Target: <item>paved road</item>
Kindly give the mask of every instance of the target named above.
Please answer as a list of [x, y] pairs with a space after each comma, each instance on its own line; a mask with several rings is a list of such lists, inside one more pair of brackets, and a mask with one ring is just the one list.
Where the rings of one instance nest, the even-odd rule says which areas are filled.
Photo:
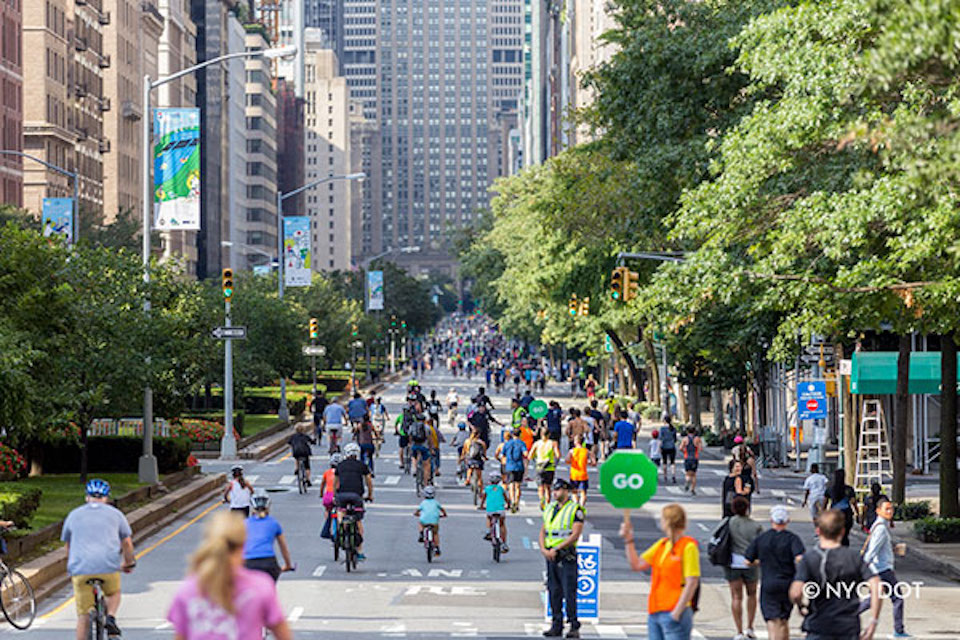
[[[543, 562], [536, 545], [540, 519], [535, 490], [526, 489], [521, 512], [508, 518], [511, 551], [499, 565], [492, 561], [489, 544], [482, 540], [483, 516], [474, 509], [468, 491], [455, 485], [453, 451], [445, 452], [438, 496], [451, 516], [442, 522], [443, 556], [429, 566], [416, 540], [415, 499], [411, 478], [398, 472], [395, 441], [389, 438], [377, 463], [375, 502], [368, 507], [366, 561], [354, 575], [333, 561], [330, 544], [317, 537], [324, 513], [316, 492], [301, 497], [293, 487], [293, 462], [286, 456], [245, 467], [255, 486], [267, 488], [273, 497], [273, 513], [284, 526], [298, 570], [282, 577], [279, 586], [281, 600], [297, 638], [442, 638], [474, 636], [492, 638], [538, 636], [543, 628]], [[185, 569], [187, 556], [198, 544], [204, 520], [218, 505], [203, 505], [138, 548], [144, 554], [135, 573], [124, 578], [124, 600], [119, 617], [127, 638], [148, 639], [173, 637], [163, 617]], [[628, 571], [616, 530], [622, 517], [591, 490], [585, 535], [602, 535], [601, 623], [584, 625], [584, 637], [646, 638], [645, 607], [648, 579]], [[718, 488], [725, 469], [722, 459], [704, 461], [700, 475], [703, 489], [695, 499], [684, 495], [679, 485], [665, 484], [651, 503], [633, 517], [640, 547], [657, 540], [656, 517], [663, 503], [683, 502], [690, 518], [689, 532], [704, 544], [720, 513]], [[921, 599], [907, 602], [907, 627], [919, 638], [960, 638], [956, 619], [945, 613], [957, 604], [958, 587], [900, 566], [901, 580], [925, 580]], [[728, 592], [720, 571], [704, 562], [705, 580], [694, 638], [732, 638]], [[39, 624], [28, 633], [38, 639], [69, 637], [75, 613], [68, 589], [43, 603]], [[800, 477], [762, 479], [754, 516], [763, 520], [772, 504], [797, 501]], [[454, 379], [440, 371], [421, 378], [426, 390], [436, 388], [441, 398], [452, 385], [465, 397], [476, 392], [479, 380]], [[384, 399], [392, 414], [401, 406], [404, 388], [400, 383], [385, 390]], [[812, 527], [797, 507], [795, 530], [807, 541], [812, 540]], [[566, 385], [549, 387], [547, 398], [556, 397], [565, 408], [570, 402]], [[493, 397], [500, 421], [507, 421], [507, 396]], [[883, 612], [879, 638], [892, 632], [889, 611]], [[326, 458], [317, 447], [313, 469], [326, 468]], [[221, 471], [229, 465], [211, 463], [208, 470]]]

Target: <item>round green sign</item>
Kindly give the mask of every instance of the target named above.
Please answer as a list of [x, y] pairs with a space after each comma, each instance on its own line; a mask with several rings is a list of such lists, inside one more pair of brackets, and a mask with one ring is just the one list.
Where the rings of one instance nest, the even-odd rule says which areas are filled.
[[536, 419], [544, 418], [547, 414], [548, 410], [548, 406], [544, 400], [533, 400], [528, 407], [528, 411], [530, 416]]
[[658, 481], [658, 468], [642, 451], [617, 451], [600, 467], [600, 491], [614, 507], [620, 509], [636, 509], [648, 502], [656, 492]]

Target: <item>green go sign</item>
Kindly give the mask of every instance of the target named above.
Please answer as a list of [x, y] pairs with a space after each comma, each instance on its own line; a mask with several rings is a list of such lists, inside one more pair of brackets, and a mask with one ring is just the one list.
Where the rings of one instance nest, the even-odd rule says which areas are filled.
[[658, 468], [645, 454], [639, 451], [617, 451], [600, 467], [600, 491], [614, 507], [620, 509], [638, 509], [651, 499], [656, 492], [658, 481]]

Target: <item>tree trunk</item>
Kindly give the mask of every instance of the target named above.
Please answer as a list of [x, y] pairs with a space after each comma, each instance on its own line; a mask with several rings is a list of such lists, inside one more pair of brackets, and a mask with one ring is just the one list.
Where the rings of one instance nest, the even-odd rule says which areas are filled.
[[[845, 480], [849, 485], [853, 486], [855, 480], [857, 441], [857, 426], [858, 422], [853, 397], [847, 385], [848, 376], [840, 376], [838, 393], [843, 395], [843, 412], [844, 418], [842, 427], [843, 437], [843, 459], [845, 474]], [[846, 357], [841, 343], [837, 343], [835, 347], [836, 359], [837, 363]]]
[[690, 412], [690, 424], [699, 430], [702, 426], [701, 417], [701, 412], [700, 393], [699, 386], [695, 384], [689, 384], [689, 397], [688, 404]]
[[[636, 373], [638, 373], [638, 377], [635, 381], [637, 392], [638, 402], [645, 402], [647, 399], [643, 386], [644, 380], [643, 371], [642, 369]], [[637, 339], [639, 343], [643, 343], [643, 327], [638, 325]]]
[[[616, 331], [604, 325], [603, 330], [610, 339], [619, 355], [626, 364], [630, 371], [631, 377], [636, 386], [636, 394], [639, 398], [642, 394], [640, 387], [640, 378], [639, 371], [631, 355], [626, 351], [625, 346]], [[625, 387], [621, 387], [623, 395], [630, 395]]]
[[891, 449], [893, 480], [891, 497], [894, 503], [901, 504], [905, 501], [905, 491], [908, 413], [909, 407], [909, 366], [911, 347], [910, 335], [901, 335], [899, 339], [897, 369], [897, 379], [895, 401], [895, 420], [891, 435]]
[[651, 395], [650, 400], [653, 404], [664, 406], [660, 397], [661, 393], [660, 372], [657, 361], [656, 354], [652, 341], [644, 335], [642, 338], [645, 350], [647, 362], [647, 367], [650, 384], [649, 385]]
[[725, 420], [722, 393], [720, 389], [713, 387], [711, 390], [711, 405], [713, 416], [713, 427], [715, 433], [721, 433], [725, 427]]
[[690, 424], [690, 417], [689, 408], [687, 400], [687, 394], [684, 390], [683, 386], [678, 377], [675, 379], [676, 389], [677, 406], [681, 423]]
[[957, 444], [957, 348], [953, 332], [941, 336], [942, 365], [940, 431], [940, 443], [941, 443], [939, 472], [940, 478], [940, 516], [945, 517], [960, 517], [960, 506], [958, 500]]

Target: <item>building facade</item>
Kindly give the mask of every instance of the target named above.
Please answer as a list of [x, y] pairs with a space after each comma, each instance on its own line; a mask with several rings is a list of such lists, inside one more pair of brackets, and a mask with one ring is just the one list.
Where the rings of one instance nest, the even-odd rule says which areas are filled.
[[[250, 184], [247, 174], [247, 156], [246, 143], [248, 127], [246, 116], [246, 78], [245, 59], [235, 58], [224, 63], [225, 74], [226, 126], [227, 134], [223, 151], [226, 162], [226, 174], [224, 178], [227, 189], [227, 215], [220, 216], [221, 236], [221, 266], [241, 269], [246, 266], [246, 217], [249, 206]], [[227, 52], [245, 51], [245, 28], [231, 11], [227, 21]], [[268, 123], [259, 118], [259, 126], [266, 127]]]
[[[0, 143], [5, 151], [23, 151], [23, 84], [22, 61], [22, 11], [21, 0], [0, 0], [0, 25], [2, 41], [0, 45], [0, 88], [3, 92], [0, 101]], [[20, 157], [2, 154], [0, 160], [0, 202], [19, 207], [23, 205], [23, 162]]]

